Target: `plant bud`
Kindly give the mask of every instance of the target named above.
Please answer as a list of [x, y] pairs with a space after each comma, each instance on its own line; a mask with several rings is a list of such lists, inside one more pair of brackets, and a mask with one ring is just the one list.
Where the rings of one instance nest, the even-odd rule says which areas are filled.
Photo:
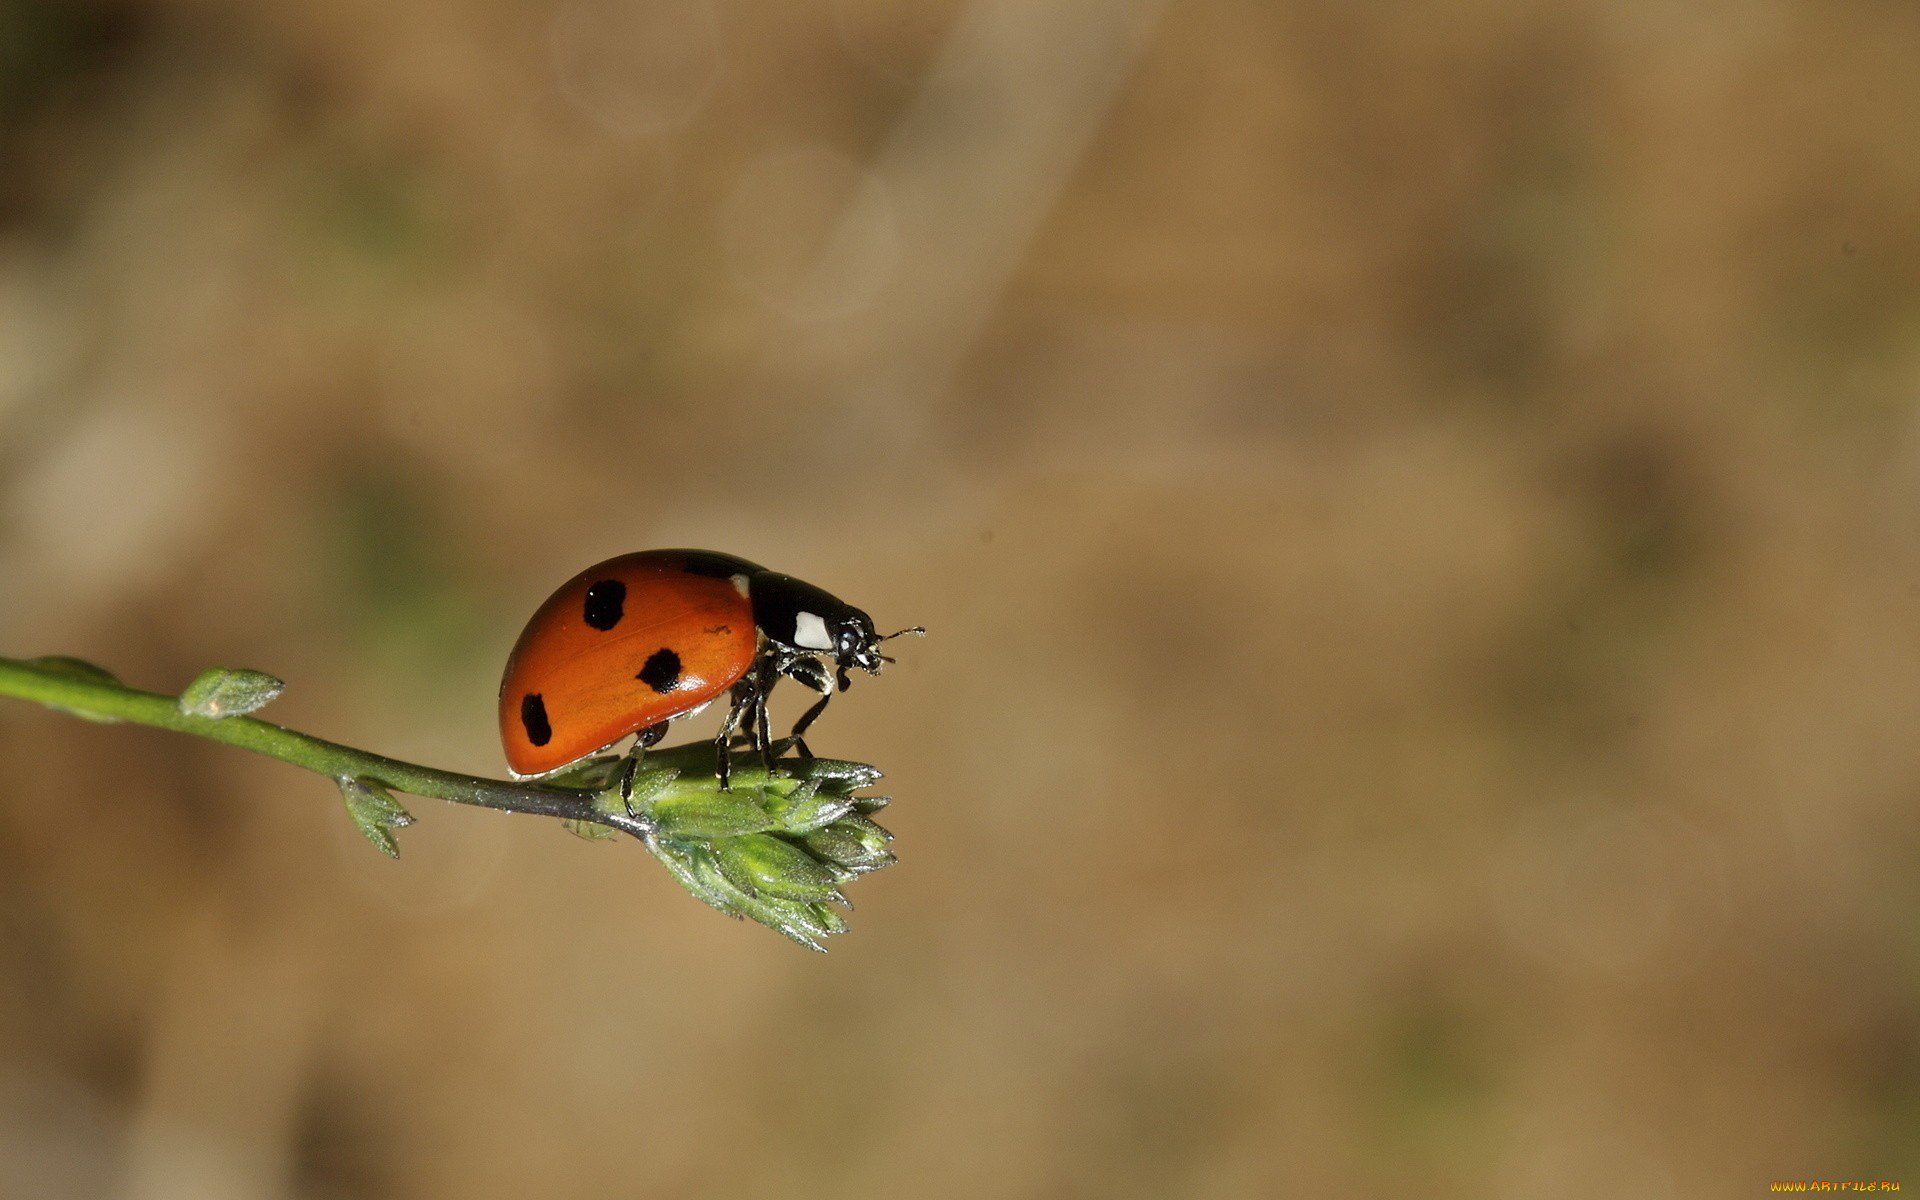
[[177, 705], [182, 714], [217, 719], [249, 714], [262, 708], [280, 695], [285, 687], [283, 681], [262, 672], [247, 669], [213, 668], [202, 673], [193, 680], [178, 698]]

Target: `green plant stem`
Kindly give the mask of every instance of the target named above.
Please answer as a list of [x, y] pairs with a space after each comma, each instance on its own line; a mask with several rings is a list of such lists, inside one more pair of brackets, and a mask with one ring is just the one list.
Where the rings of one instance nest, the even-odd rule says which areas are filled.
[[333, 778], [371, 780], [393, 791], [511, 812], [522, 812], [601, 824], [646, 840], [654, 831], [650, 821], [624, 813], [601, 811], [591, 791], [470, 776], [430, 768], [366, 752], [246, 716], [211, 718], [183, 714], [175, 696], [142, 691], [102, 679], [81, 678], [24, 661], [0, 657], [0, 695], [21, 699], [96, 721], [136, 723], [200, 737], [247, 749]]

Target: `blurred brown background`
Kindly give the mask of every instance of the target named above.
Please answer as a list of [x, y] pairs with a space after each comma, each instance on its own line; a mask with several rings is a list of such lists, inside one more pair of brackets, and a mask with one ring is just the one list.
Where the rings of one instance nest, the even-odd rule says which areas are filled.
[[290, 680], [276, 720], [407, 758], [493, 775], [496, 676], [524, 617], [561, 580], [598, 557], [662, 544], [725, 548], [824, 584], [892, 626], [933, 629], [827, 713], [814, 745], [886, 767], [902, 866], [856, 885], [854, 931], [822, 958], [701, 908], [633, 844], [586, 845], [547, 823], [419, 801], [397, 865], [357, 841], [328, 782], [227, 748], [0, 703], [0, 1198], [170, 1200], [594, 1197], [1741, 1197], [1777, 1179], [1920, 1179], [1920, 10], [1905, 0], [1413, 5], [1277, 0], [311, 0], [0, 0], [0, 654], [77, 653], [168, 691], [208, 664], [252, 665]]

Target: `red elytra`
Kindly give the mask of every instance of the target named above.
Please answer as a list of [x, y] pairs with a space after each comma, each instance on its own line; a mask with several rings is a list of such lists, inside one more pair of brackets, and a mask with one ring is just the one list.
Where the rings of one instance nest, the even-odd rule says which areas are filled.
[[663, 550], [624, 555], [590, 567], [561, 586], [532, 616], [509, 656], [501, 686], [499, 716], [502, 742], [510, 769], [520, 777], [545, 775], [598, 752], [624, 737], [697, 710], [726, 691], [754, 667], [759, 641], [748, 582], [764, 569], [745, 560], [705, 551]]

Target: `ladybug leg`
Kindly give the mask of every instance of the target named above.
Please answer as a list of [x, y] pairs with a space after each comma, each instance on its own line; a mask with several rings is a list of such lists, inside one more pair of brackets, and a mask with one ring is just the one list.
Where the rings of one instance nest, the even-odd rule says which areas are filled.
[[623, 804], [632, 816], [631, 801], [633, 783], [639, 763], [647, 750], [661, 741], [667, 732], [667, 722], [661, 722], [640, 730], [628, 753], [620, 775], [620, 793]]
[[831, 693], [824, 695], [809, 708], [796, 723], [789, 736], [791, 745], [799, 753], [802, 758], [809, 759], [816, 757], [807, 744], [804, 738], [804, 732], [823, 711], [831, 698]]
[[767, 716], [767, 695], [778, 676], [778, 662], [773, 654], [763, 656], [749, 674], [735, 685], [736, 703], [742, 706], [742, 716], [739, 724], [748, 744], [761, 753], [764, 764], [771, 770], [772, 762], [768, 748], [770, 725]]
[[730, 706], [723, 723], [720, 737], [730, 744], [735, 737], [751, 737], [753, 714], [751, 680], [743, 680], [733, 685], [729, 693]]
[[716, 774], [721, 791], [730, 791], [731, 743], [735, 730], [745, 725], [750, 736], [755, 705], [754, 700], [756, 689], [752, 683], [745, 680], [733, 685], [729, 710], [716, 739]]
[[758, 723], [755, 733], [755, 744], [760, 753], [764, 766], [771, 771], [775, 761], [772, 745], [770, 720], [767, 713], [768, 698], [773, 687], [779, 678], [778, 671], [765, 671], [766, 678], [756, 690], [755, 707]]
[[749, 698], [749, 702], [743, 702], [739, 725], [735, 735], [743, 744], [750, 745], [755, 743], [756, 713], [758, 707], [750, 702], [751, 691], [745, 691], [742, 695]]
[[804, 740], [804, 733], [824, 710], [834, 693], [834, 683], [825, 665], [817, 659], [809, 657], [790, 664], [786, 674], [820, 694], [820, 699], [810, 706], [793, 727], [790, 736], [790, 743], [804, 759], [815, 757]]

